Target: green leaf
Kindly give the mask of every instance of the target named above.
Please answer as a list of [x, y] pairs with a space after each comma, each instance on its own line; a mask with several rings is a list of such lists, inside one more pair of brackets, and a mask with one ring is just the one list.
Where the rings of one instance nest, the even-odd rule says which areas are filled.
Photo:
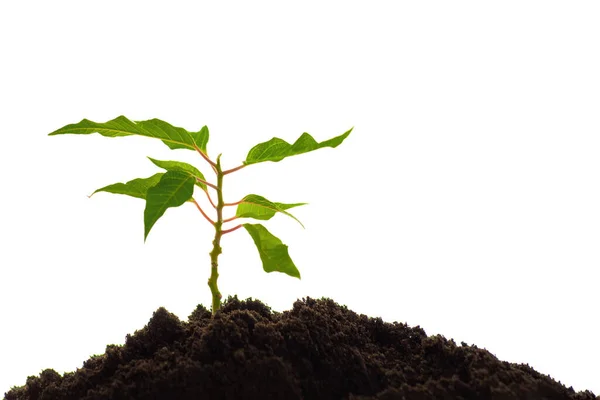
[[169, 171], [164, 174], [156, 185], [148, 189], [144, 214], [145, 234], [144, 239], [145, 241], [152, 227], [168, 208], [180, 206], [192, 198], [195, 179], [187, 173], [176, 171]]
[[87, 134], [98, 133], [104, 136], [113, 137], [137, 135], [160, 139], [171, 149], [185, 149], [196, 150], [196, 146], [206, 153], [206, 147], [209, 135], [208, 130], [206, 126], [197, 132], [189, 132], [182, 128], [173, 126], [168, 123], [158, 119], [154, 119], [143, 121], [132, 121], [123, 116], [118, 117], [105, 123], [98, 123], [85, 119], [75, 124], [69, 124], [49, 134], [49, 135], [68, 134]]
[[280, 239], [271, 234], [265, 227], [260, 224], [242, 224], [253, 239], [258, 251], [263, 264], [264, 271], [269, 272], [275, 271], [284, 273], [290, 276], [300, 279], [300, 273], [289, 256], [288, 251], [288, 246], [282, 243]]
[[190, 132], [193, 138], [196, 145], [206, 154], [207, 154], [206, 147], [207, 149], [207, 145], [209, 138], [209, 131], [207, 126], [206, 125], [202, 127], [200, 131], [196, 132]]
[[330, 147], [334, 148], [341, 144], [346, 137], [350, 134], [353, 128], [341, 135], [319, 143], [309, 134], [305, 132], [299, 137], [293, 145], [279, 138], [275, 137], [268, 141], [259, 144], [253, 147], [249, 152], [243, 164], [248, 165], [268, 161], [277, 162], [285, 158], [319, 149], [325, 147]]
[[92, 193], [89, 197], [93, 196], [96, 193], [102, 191], [117, 194], [123, 194], [142, 199], [146, 199], [148, 189], [156, 185], [164, 174], [162, 173], [158, 173], [148, 178], [139, 178], [123, 183], [117, 183], [98, 189]]
[[[182, 172], [199, 179], [206, 181], [204, 176], [198, 169], [191, 165], [183, 162], [175, 161], [164, 161], [158, 160], [148, 157], [155, 165], [168, 171], [177, 171]], [[195, 184], [201, 188], [206, 191], [207, 189], [206, 184], [199, 182], [195, 179]]]
[[243, 198], [237, 208], [236, 212], [236, 216], [240, 218], [252, 218], [260, 220], [268, 220], [274, 216], [276, 212], [280, 212], [293, 218], [304, 228], [303, 224], [295, 217], [291, 214], [285, 211], [287, 209], [307, 204], [308, 203], [296, 203], [292, 204], [278, 203], [274, 203], [261, 196], [253, 194], [249, 194]]

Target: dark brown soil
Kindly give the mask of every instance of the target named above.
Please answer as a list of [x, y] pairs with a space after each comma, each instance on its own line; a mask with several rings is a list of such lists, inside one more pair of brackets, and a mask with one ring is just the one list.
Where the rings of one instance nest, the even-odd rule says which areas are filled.
[[309, 298], [295, 302], [292, 310], [281, 313], [271, 312], [270, 308], [256, 300], [240, 301], [234, 296], [225, 302], [221, 312], [213, 319], [202, 305], [190, 315], [188, 322], [183, 322], [163, 308], [158, 309], [144, 328], [127, 337], [124, 346], [108, 345], [104, 354], [95, 356], [84, 362], [82, 369], [61, 376], [52, 369], [45, 369], [38, 377], [28, 376], [25, 386], [12, 388], [5, 396], [5, 400], [188, 399], [379, 399], [383, 400], [402, 399], [578, 399], [600, 400], [588, 391], [577, 393], [527, 366], [500, 361], [486, 350], [464, 344], [460, 346], [440, 335], [428, 337], [422, 329], [357, 314], [329, 299], [316, 300]]

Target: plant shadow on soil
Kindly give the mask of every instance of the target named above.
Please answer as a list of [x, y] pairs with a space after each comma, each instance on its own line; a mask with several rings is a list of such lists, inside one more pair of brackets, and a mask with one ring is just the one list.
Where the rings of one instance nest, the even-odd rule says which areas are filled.
[[378, 399], [382, 400], [475, 399], [557, 399], [600, 400], [591, 391], [576, 392], [525, 365], [500, 361], [486, 350], [463, 343], [459, 346], [439, 335], [428, 337], [423, 329], [359, 315], [327, 298], [297, 300], [291, 311], [275, 312], [258, 300], [239, 301], [236, 296], [228, 298], [215, 318], [200, 304], [184, 323], [162, 307], [157, 310], [144, 328], [128, 336], [123, 346], [108, 345], [104, 354], [92, 356], [81, 368], [62, 376], [52, 369], [43, 370], [38, 377], [29, 376], [24, 386], [12, 388], [5, 396], [4, 400], [199, 399]]

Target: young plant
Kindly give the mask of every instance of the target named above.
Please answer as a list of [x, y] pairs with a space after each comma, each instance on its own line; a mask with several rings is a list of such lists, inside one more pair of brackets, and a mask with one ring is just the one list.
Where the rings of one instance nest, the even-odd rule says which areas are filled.
[[[278, 211], [300, 222], [287, 210], [307, 203], [295, 203], [289, 204], [272, 202], [261, 196], [254, 194], [249, 194], [237, 202], [225, 203], [223, 193], [223, 181], [225, 176], [253, 164], [269, 161], [278, 162], [288, 157], [316, 150], [325, 147], [337, 148], [351, 132], [352, 128], [341, 135], [319, 143], [309, 133], [304, 133], [291, 145], [278, 137], [256, 145], [251, 149], [242, 164], [235, 168], [223, 170], [220, 159], [221, 153], [214, 161], [210, 159], [206, 150], [210, 132], [206, 126], [196, 132], [190, 132], [157, 119], [133, 122], [122, 115], [105, 123], [98, 123], [85, 119], [78, 123], [67, 125], [48, 135], [98, 133], [104, 136], [113, 137], [136, 135], [159, 139], [171, 149], [185, 149], [196, 151], [211, 167], [216, 176], [216, 183], [210, 183], [197, 168], [187, 163], [176, 161], [162, 161], [147, 157], [157, 166], [165, 170], [150, 177], [134, 179], [124, 183], [116, 183], [96, 190], [90, 196], [101, 191], [140, 198], [146, 201], [144, 213], [144, 242], [154, 225], [168, 208], [180, 206], [186, 202], [193, 203], [204, 217], [215, 229], [213, 248], [210, 253], [211, 265], [211, 273], [208, 282], [212, 295], [212, 315], [214, 316], [220, 308], [222, 296], [217, 286], [218, 272], [218, 257], [222, 251], [220, 243], [223, 235], [244, 227], [254, 241], [266, 272], [278, 271], [300, 279], [300, 273], [289, 256], [287, 246], [260, 224], [244, 223], [224, 230], [222, 225], [240, 218], [252, 218], [258, 220], [270, 220]], [[211, 205], [216, 211], [216, 218], [212, 220], [193, 197], [195, 186], [205, 192]], [[238, 206], [233, 217], [224, 219], [223, 212], [225, 207]], [[209, 188], [215, 191], [217, 196], [216, 205], [209, 193]]]

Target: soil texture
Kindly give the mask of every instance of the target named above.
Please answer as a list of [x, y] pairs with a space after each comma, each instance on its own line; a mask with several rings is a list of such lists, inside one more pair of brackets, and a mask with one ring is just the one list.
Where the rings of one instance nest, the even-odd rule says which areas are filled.
[[24, 386], [12, 388], [5, 396], [5, 400], [65, 400], [236, 399], [282, 399], [427, 400], [431, 399], [558, 400], [562, 399], [599, 400], [591, 391], [577, 392], [526, 365], [503, 362], [486, 350], [463, 343], [459, 346], [439, 335], [428, 337], [423, 329], [359, 315], [327, 298], [297, 300], [290, 311], [276, 313], [259, 301], [250, 299], [243, 301], [231, 296], [224, 303], [220, 312], [212, 319], [209, 311], [200, 304], [184, 323], [162, 307], [157, 310], [144, 328], [127, 337], [124, 345], [107, 345], [105, 354], [93, 356], [75, 371], [60, 375], [52, 369], [43, 370], [39, 376], [29, 376]]

